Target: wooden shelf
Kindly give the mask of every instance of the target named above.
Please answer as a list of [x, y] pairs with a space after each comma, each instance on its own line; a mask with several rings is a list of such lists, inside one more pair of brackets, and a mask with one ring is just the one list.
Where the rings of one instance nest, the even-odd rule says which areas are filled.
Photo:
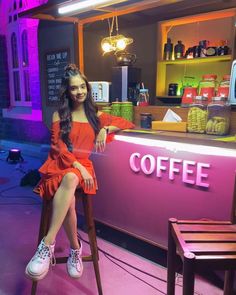
[[232, 57], [231, 55], [222, 55], [224, 56], [219, 56], [205, 57], [189, 59], [169, 60], [171, 61], [160, 61], [159, 63], [166, 65], [170, 65], [187, 64], [193, 64], [208, 63], [215, 62], [226, 61], [230, 61]]

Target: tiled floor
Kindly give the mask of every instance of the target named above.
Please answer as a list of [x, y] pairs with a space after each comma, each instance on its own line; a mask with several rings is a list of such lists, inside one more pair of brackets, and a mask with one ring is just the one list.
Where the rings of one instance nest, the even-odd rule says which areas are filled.
[[[20, 180], [29, 169], [39, 168], [41, 161], [24, 155], [25, 161], [22, 165], [16, 164], [10, 164], [5, 161], [7, 153], [0, 153], [0, 265], [1, 269], [0, 282], [0, 295], [30, 295], [31, 281], [25, 277], [24, 272], [25, 266], [34, 252], [36, 245], [40, 214], [40, 199], [32, 193], [32, 187], [19, 187]], [[143, 295], [166, 294], [166, 268], [132, 253], [124, 249], [99, 238], [98, 241], [99, 248], [106, 252], [127, 263], [127, 265], [112, 258], [108, 258], [103, 252], [100, 252], [100, 266], [104, 295]], [[78, 281], [70, 279], [67, 275], [65, 265], [57, 265], [51, 269], [47, 277], [38, 284], [38, 295], [69, 295], [80, 294], [93, 295], [97, 294], [96, 283], [92, 263], [88, 262], [85, 265], [83, 277]], [[200, 295], [219, 295], [224, 293], [221, 290], [203, 279], [198, 277], [196, 281], [195, 294]], [[62, 230], [57, 237], [56, 254], [66, 253], [68, 248], [68, 243]], [[176, 294], [181, 294], [181, 277], [179, 274], [177, 281]], [[88, 246], [84, 242], [84, 254], [89, 253]], [[87, 234], [80, 232], [83, 238], [87, 240]], [[133, 267], [140, 269], [141, 271], [136, 270]]]

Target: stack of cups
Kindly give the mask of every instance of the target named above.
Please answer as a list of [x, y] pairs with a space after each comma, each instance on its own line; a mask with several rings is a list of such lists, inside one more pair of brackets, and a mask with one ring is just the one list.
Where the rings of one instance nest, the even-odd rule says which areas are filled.
[[127, 102], [122, 102], [121, 105], [121, 117], [122, 117], [132, 122], [133, 120], [133, 106], [132, 102], [131, 102], [125, 101]]
[[115, 116], [119, 116], [117, 117], [121, 116], [121, 103], [116, 101], [117, 102], [112, 102], [111, 110], [111, 114]]

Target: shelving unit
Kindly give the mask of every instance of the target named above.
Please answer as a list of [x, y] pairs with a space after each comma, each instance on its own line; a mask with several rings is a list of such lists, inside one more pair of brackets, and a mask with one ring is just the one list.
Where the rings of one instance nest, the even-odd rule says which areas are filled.
[[171, 65], [186, 64], [192, 64], [209, 63], [216, 62], [227, 61], [231, 61], [232, 59], [232, 55], [225, 55], [223, 56], [201, 57], [203, 58], [184, 59], [173, 60], [165, 61], [160, 61], [160, 64]]
[[[186, 76], [195, 77], [195, 86], [199, 83], [203, 74], [217, 74], [219, 82], [224, 74], [230, 74], [232, 60], [236, 59], [235, 46], [235, 33], [236, 9], [228, 9], [225, 10], [207, 13], [169, 20], [158, 23], [158, 37], [157, 68], [156, 91], [156, 96], [166, 97], [167, 95], [169, 83], [179, 83], [179, 89], [182, 85], [183, 77]], [[223, 56], [217, 56], [198, 58], [174, 60], [165, 61], [162, 59], [164, 51], [164, 45], [166, 42], [169, 36], [174, 46], [178, 40], [182, 40], [185, 45], [185, 50], [192, 46], [196, 46], [200, 40], [209, 40], [212, 45], [210, 46], [217, 46], [217, 42], [221, 40], [228, 40], [228, 43], [231, 50], [231, 54]]]

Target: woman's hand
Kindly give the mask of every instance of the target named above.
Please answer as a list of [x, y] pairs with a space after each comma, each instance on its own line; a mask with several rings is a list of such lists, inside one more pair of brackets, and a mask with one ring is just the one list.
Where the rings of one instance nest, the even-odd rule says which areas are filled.
[[107, 132], [107, 128], [103, 127], [104, 128], [101, 128], [96, 138], [95, 147], [96, 153], [97, 151], [99, 152], [103, 152], [105, 150], [106, 144]]
[[94, 180], [93, 178], [86, 168], [78, 162], [74, 162], [73, 165], [73, 167], [79, 170], [84, 181], [85, 187], [86, 190], [90, 190], [94, 188]]

